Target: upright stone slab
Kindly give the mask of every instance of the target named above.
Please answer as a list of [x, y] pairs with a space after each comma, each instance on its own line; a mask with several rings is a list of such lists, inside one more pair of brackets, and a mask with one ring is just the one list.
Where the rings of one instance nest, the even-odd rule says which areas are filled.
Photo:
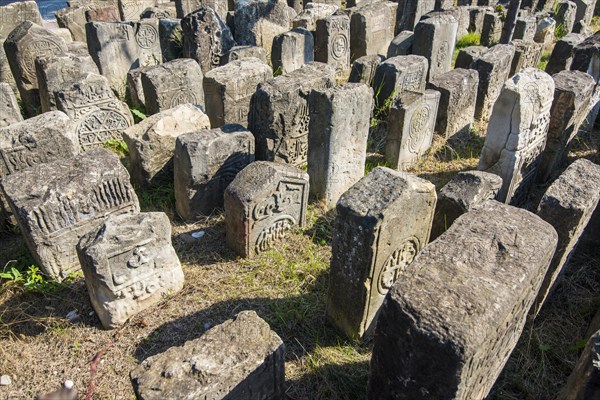
[[384, 167], [377, 167], [344, 193], [337, 204], [332, 249], [332, 256], [327, 305], [327, 315], [329, 320], [349, 338], [358, 339], [372, 335], [381, 305], [388, 291], [397, 280], [402, 280], [415, 257], [428, 242], [436, 200], [435, 187], [430, 182], [412, 175], [398, 172]]
[[221, 67], [215, 68], [207, 73], [203, 81], [207, 114], [213, 127], [219, 127], [225, 124], [239, 124], [247, 127], [251, 98], [259, 84], [273, 78], [273, 73], [270, 67], [256, 58], [245, 58], [240, 60], [231, 62]]
[[23, 121], [19, 106], [15, 95], [10, 85], [2, 82], [0, 85], [0, 129], [16, 123]]
[[526, 200], [530, 187], [534, 184], [546, 140], [550, 119], [550, 113], [555, 85], [551, 77], [547, 74], [535, 68], [530, 68], [522, 71], [506, 82], [495, 104], [488, 126], [485, 142], [477, 169], [494, 173], [502, 177], [503, 185], [497, 196], [498, 201], [519, 205]]
[[472, 68], [478, 71], [479, 77], [479, 83], [475, 114], [476, 119], [481, 120], [485, 120], [489, 119], [494, 104], [504, 83], [509, 77], [510, 70], [515, 50], [514, 46], [508, 45], [496, 45], [486, 52], [480, 57], [473, 61]]
[[526, 68], [537, 67], [540, 61], [543, 51], [543, 45], [532, 41], [525, 41], [517, 39], [510, 43], [515, 47], [515, 53], [512, 62], [509, 76], [512, 76], [517, 73]]
[[175, 2], [177, 17], [181, 19], [193, 12], [203, 7], [209, 7], [213, 9], [221, 18], [225, 18], [228, 10], [228, 0], [175, 0]]
[[548, 181], [565, 157], [571, 143], [585, 119], [590, 108], [596, 81], [588, 74], [580, 71], [562, 71], [552, 76], [555, 84], [554, 98], [550, 112], [550, 121], [546, 145], [544, 149], [538, 175], [539, 180], [543, 182]]
[[235, 44], [232, 33], [217, 13], [211, 7], [202, 7], [185, 16], [181, 21], [181, 25], [183, 32], [183, 56], [186, 58], [191, 58], [197, 61], [200, 65], [204, 74], [212, 69], [221, 65], [221, 59]]
[[517, 19], [514, 32], [512, 38], [513, 40], [517, 39], [528, 40], [534, 40], [535, 35], [537, 27], [537, 21], [535, 16], [524, 16]]
[[393, 16], [390, 14], [389, 9], [384, 2], [374, 2], [372, 3], [367, 3], [363, 6], [358, 8], [352, 12], [350, 26], [350, 37], [351, 59], [353, 61], [363, 56], [370, 55], [386, 54], [390, 43], [395, 36], [392, 21]]
[[229, 51], [225, 56], [225, 57], [221, 59], [222, 65], [224, 65], [230, 62], [243, 59], [244, 58], [257, 58], [262, 62], [266, 64], [267, 62], [265, 49], [263, 47], [255, 46], [233, 46]]
[[583, 21], [587, 24], [591, 24], [590, 23], [594, 14], [594, 10], [595, 2], [594, 0], [572, 0], [576, 5], [576, 14], [575, 21]]
[[8, 83], [11, 87], [14, 92], [18, 94], [18, 89], [7, 58], [4, 48], [5, 37], [0, 35], [0, 83]]
[[365, 84], [355, 83], [348, 83], [328, 90], [314, 90], [309, 96], [309, 108], [310, 118], [308, 142], [308, 173], [310, 177], [310, 184], [311, 194], [316, 198], [323, 201], [327, 208], [333, 208], [341, 195], [364, 175], [367, 143], [373, 105], [373, 90]]
[[[141, 400], [183, 399], [188, 398], [256, 400], [281, 400], [285, 399], [284, 346], [282, 341], [266, 322], [253, 311], [242, 311], [234, 318], [212, 328], [199, 338], [185, 343], [182, 347], [172, 347], [163, 353], [149, 357], [133, 370], [130, 375], [137, 398]], [[197, 378], [203, 375], [204, 379]]]
[[132, 1], [128, 0], [118, 0], [118, 6], [121, 20], [126, 21], [140, 21], [140, 16], [146, 8], [154, 6], [157, 2], [154, 0], [136, 0]]
[[190, 59], [177, 59], [152, 68], [142, 73], [141, 78], [146, 106], [146, 110], [149, 114], [153, 114], [184, 104], [190, 103], [195, 105], [204, 106], [203, 75], [201, 68], [198, 63]]
[[168, 62], [179, 58], [183, 58], [183, 42], [182, 44], [183, 31], [181, 25], [181, 21], [178, 19], [159, 19], [159, 32], [160, 44], [162, 52], [163, 62]]
[[458, 23], [452, 15], [444, 13], [438, 12], [423, 20], [417, 24], [414, 30], [414, 37], [412, 49], [413, 54], [423, 56], [427, 58], [429, 62], [428, 80], [432, 79], [446, 72], [450, 71], [452, 62], [452, 57], [457, 36]]
[[132, 69], [127, 73], [127, 77], [126, 100], [129, 105], [133, 107], [138, 107], [145, 110], [145, 97], [143, 91], [143, 87], [141, 78], [142, 72], [145, 72], [151, 69], [153, 67], [141, 67]]
[[600, 79], [600, 32], [598, 32], [587, 38], [575, 46], [575, 49], [573, 59], [571, 66], [571, 70], [578, 70], [589, 74], [598, 82]]
[[332, 66], [314, 61], [287, 75], [279, 76], [259, 85], [251, 100], [248, 124], [249, 129], [254, 135], [256, 139], [256, 158], [260, 160], [280, 162], [300, 166], [306, 163], [307, 158], [308, 142], [309, 114], [307, 100], [310, 91], [329, 88], [335, 85], [335, 71]]
[[122, 140], [122, 132], [133, 124], [133, 117], [126, 104], [116, 98], [110, 87], [108, 80], [100, 75], [89, 73], [81, 79], [70, 84], [55, 94], [57, 108], [67, 114], [76, 124], [77, 137], [82, 150], [88, 150], [95, 147], [100, 147], [109, 140]]
[[341, 13], [337, 13], [327, 18], [320, 19], [316, 22], [315, 45], [314, 60], [332, 65], [336, 70], [336, 76], [339, 78], [347, 76], [350, 70], [350, 17]]
[[163, 181], [173, 181], [173, 157], [175, 153], [176, 138], [184, 134], [197, 132], [203, 130], [210, 129], [210, 122], [207, 116], [197, 107], [190, 104], [184, 104], [161, 112], [145, 119], [139, 123], [125, 130], [123, 134], [123, 139], [126, 143], [129, 150], [129, 169], [133, 183], [141, 187], [160, 185]]
[[423, 399], [442, 398], [466, 400], [485, 398], [502, 370], [518, 340], [557, 243], [557, 234], [551, 226], [530, 212], [493, 201], [489, 201], [457, 219], [447, 232], [426, 247], [392, 288], [384, 301], [377, 324], [367, 394], [369, 399]]
[[499, 43], [501, 37], [502, 31], [502, 22], [499, 15], [494, 12], [486, 12], [484, 16], [480, 42], [483, 46], [490, 47]]
[[378, 66], [372, 83], [375, 93], [376, 107], [383, 107], [386, 102], [392, 102], [401, 95], [406, 92], [416, 92], [421, 93], [425, 90], [428, 67], [428, 62], [425, 57], [416, 55], [409, 55], [407, 56], [398, 56], [387, 59]]
[[369, 85], [373, 85], [373, 80], [377, 69], [379, 66], [385, 59], [382, 55], [372, 55], [370, 56], [364, 56], [357, 59], [352, 63], [350, 75], [348, 79], [349, 82], [360, 83], [365, 83]]
[[502, 185], [502, 178], [494, 174], [481, 171], [464, 171], [455, 175], [453, 179], [444, 186], [439, 192], [431, 234], [430, 241], [435, 240], [449, 228], [458, 217], [486, 201], [494, 199]]
[[385, 147], [385, 156], [386, 160], [392, 168], [399, 170], [407, 169], [417, 163], [419, 157], [423, 156], [431, 146], [440, 97], [440, 93], [433, 90], [427, 90], [422, 93], [406, 92], [400, 96], [390, 109], [388, 117], [388, 129]]
[[[304, 9], [299, 12], [292, 22], [294, 28], [302, 27], [310, 31], [314, 34], [317, 28], [318, 19], [319, 20], [327, 19], [339, 10], [339, 6], [321, 3], [311, 3], [306, 4]], [[339, 15], [346, 15], [340, 12]]]
[[598, 345], [600, 341], [600, 331], [596, 331], [588, 340], [586, 345], [571, 374], [568, 379], [566, 386], [560, 391], [557, 400], [580, 400], [593, 399], [600, 396], [600, 366], [597, 361], [600, 357], [600, 349]]
[[480, 35], [482, 34], [483, 27], [483, 23], [486, 13], [490, 11], [494, 11], [492, 7], [481, 6], [473, 5], [469, 5], [469, 26], [468, 31], [476, 33]]
[[568, 33], [572, 32], [576, 21], [576, 13], [577, 5], [572, 1], [559, 1], [556, 6], [556, 11], [554, 15], [554, 19], [556, 20], [557, 26], [562, 25], [563, 29]]
[[546, 48], [550, 47], [554, 40], [554, 34], [556, 27], [556, 21], [550, 17], [546, 17], [539, 22], [537, 27], [535, 36], [534, 37], [534, 41], [541, 44]]
[[74, 40], [82, 42], [86, 41], [85, 25], [87, 22], [85, 14], [87, 7], [79, 6], [74, 7], [69, 7], [56, 11], [55, 16], [59, 27], [68, 29]]
[[175, 191], [176, 211], [183, 220], [193, 220], [202, 215], [210, 215], [217, 209], [223, 209], [223, 192], [241, 170], [254, 161], [254, 138], [250, 132], [240, 125], [231, 124], [222, 126], [216, 129], [200, 131], [177, 136], [174, 161]]
[[410, 0], [399, 0], [396, 19], [396, 32], [400, 32], [406, 30], [413, 31], [417, 23], [418, 23], [422, 16], [434, 10], [435, 6], [435, 0], [422, 0], [418, 1]]
[[40, 110], [39, 86], [36, 74], [35, 63], [36, 57], [41, 57], [63, 52], [68, 50], [63, 39], [38, 25], [29, 21], [25, 21], [12, 31], [4, 43], [4, 48], [23, 103], [26, 114], [30, 117], [39, 114]]
[[306, 212], [309, 190], [309, 178], [307, 174], [296, 167], [279, 163], [258, 161], [251, 164], [242, 170], [228, 187], [225, 192], [225, 216], [227, 245], [241, 257], [251, 258], [268, 250], [284, 238], [289, 230], [296, 226], [304, 227], [306, 218]]
[[159, 23], [158, 19], [143, 19], [138, 22], [133, 24], [135, 31], [135, 42], [137, 46], [138, 54], [138, 60], [137, 65], [142, 67], [147, 66], [154, 66], [162, 63], [162, 53], [159, 32]]
[[435, 126], [435, 131], [442, 136], [448, 139], [454, 136], [463, 137], [469, 134], [474, 120], [475, 107], [477, 95], [477, 90], [479, 83], [479, 79], [477, 71], [469, 69], [455, 69], [433, 79], [427, 84], [427, 88], [440, 92], [440, 99]]
[[24, 1], [22, 2], [14, 2], [0, 7], [0, 35], [4, 36], [8, 36], [17, 26], [23, 22], [28, 21], [38, 25], [43, 25], [43, 21], [40, 14], [37, 3], [34, 1]]
[[104, 328], [111, 329], [123, 325], [130, 318], [161, 301], [164, 295], [177, 293], [183, 287], [184, 277], [180, 262], [171, 243], [171, 224], [166, 214], [157, 212], [145, 213], [112, 215], [107, 218], [102, 225], [86, 234], [77, 245], [78, 254], [92, 305]]
[[414, 33], [411, 31], [402, 31], [393, 39], [388, 48], [387, 53], [387, 58], [403, 55], [408, 55], [412, 54], [412, 50], [414, 39]]
[[283, 74], [291, 72], [314, 60], [314, 38], [310, 31], [304, 28], [296, 28], [292, 30], [276, 36], [273, 41], [271, 60], [274, 70], [279, 71]]
[[545, 70], [548, 74], [553, 75], [561, 71], [570, 69], [574, 54], [575, 46], [585, 39], [582, 35], [576, 33], [572, 33], [565, 36], [556, 42], [551, 54]]
[[134, 213], [139, 211], [138, 201], [135, 193], [129, 182], [129, 175], [115, 154], [105, 149], [95, 149], [69, 159], [62, 159], [28, 168], [3, 178], [0, 185], [16, 217], [25, 240], [36, 262], [43, 272], [54, 279], [63, 279], [71, 273], [80, 269], [75, 247], [83, 235], [101, 225], [106, 217], [112, 214]]
[[540, 310], [551, 291], [555, 282], [565, 267], [593, 213], [597, 206], [600, 199], [600, 166], [585, 159], [578, 159], [569, 166], [550, 186], [542, 198], [537, 210], [537, 214], [556, 229], [559, 239], [557, 248], [545, 278], [539, 291], [532, 313], [536, 315]]

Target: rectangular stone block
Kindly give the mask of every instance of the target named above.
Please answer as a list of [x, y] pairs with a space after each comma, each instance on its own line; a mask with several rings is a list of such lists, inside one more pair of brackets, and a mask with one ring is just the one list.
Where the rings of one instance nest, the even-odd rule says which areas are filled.
[[266, 53], [264, 48], [257, 46], [233, 46], [228, 52], [225, 57], [221, 59], [222, 65], [224, 65], [230, 62], [240, 60], [244, 58], [256, 58], [265, 64], [267, 64]]
[[485, 398], [496, 380], [521, 335], [527, 315], [542, 281], [557, 243], [557, 234], [551, 226], [530, 212], [493, 201], [489, 201], [458, 218], [447, 232], [424, 248], [416, 259], [396, 282], [386, 297], [377, 323], [367, 395], [370, 400], [408, 399], [415, 400], [445, 399], [468, 400]]
[[182, 19], [193, 11], [197, 10], [202, 7], [211, 7], [223, 20], [227, 14], [228, 8], [227, 0], [175, 0], [175, 4], [177, 13], [177, 18]]
[[385, 59], [385, 57], [380, 55], [372, 55], [370, 56], [364, 56], [357, 59], [352, 63], [350, 75], [348, 81], [356, 83], [365, 83], [372, 86], [373, 81], [376, 71], [379, 66]]
[[412, 50], [414, 39], [414, 33], [411, 31], [402, 31], [393, 39], [388, 48], [387, 55], [388, 59], [392, 57], [403, 55], [408, 55], [412, 54]]
[[0, 82], [0, 128], [3, 128], [15, 123], [23, 121], [23, 118], [21, 114], [20, 108], [18, 104], [17, 99], [11, 87], [8, 83]]
[[4, 48], [5, 37], [0, 35], [0, 83], [8, 83], [11, 87], [14, 93], [18, 93], [18, 89], [7, 58]]
[[154, 0], [136, 0], [132, 1], [128, 0], [118, 0], [118, 5], [120, 16], [122, 21], [140, 21], [140, 16], [146, 8], [154, 6], [157, 2]]
[[419, 93], [424, 93], [426, 84], [428, 68], [428, 62], [426, 57], [414, 55], [390, 57], [377, 67], [372, 83], [375, 93], [375, 102], [377, 108], [385, 107], [394, 101], [404, 93], [412, 92]]
[[484, 16], [481, 34], [480, 43], [487, 47], [495, 46], [494, 45], [499, 43], [501, 37], [503, 24], [501, 18], [497, 13], [493, 12], [486, 12]]
[[537, 21], [535, 16], [525, 16], [517, 18], [515, 26], [513, 33], [512, 39], [533, 40], [536, 32], [537, 26]]
[[515, 49], [514, 46], [500, 44], [493, 47], [488, 51], [484, 52], [480, 57], [474, 60], [471, 68], [477, 70], [479, 75], [479, 83], [475, 114], [476, 120], [488, 120], [490, 116], [493, 106], [497, 99], [502, 87], [509, 76]]
[[314, 39], [312, 33], [304, 28], [296, 28], [292, 30], [276, 36], [273, 41], [271, 59], [274, 70], [285, 74], [295, 70], [310, 62], [314, 61]]
[[358, 339], [372, 335], [380, 308], [385, 296], [396, 280], [403, 280], [405, 273], [416, 256], [428, 242], [436, 201], [435, 186], [429, 182], [412, 175], [399, 172], [383, 167], [377, 167], [342, 195], [337, 205], [332, 248], [332, 256], [327, 306], [327, 318], [349, 338]]
[[458, 22], [450, 13], [438, 12], [434, 12], [429, 14], [417, 24], [414, 30], [414, 37], [412, 49], [413, 54], [423, 56], [427, 58], [429, 63], [429, 68], [427, 78], [429, 80], [451, 70], [452, 66], [452, 58], [457, 37]]
[[396, 26], [395, 33], [397, 33], [406, 30], [413, 31], [416, 25], [420, 20], [422, 16], [434, 10], [435, 8], [435, 0], [399, 0], [396, 19]]
[[34, 1], [24, 1], [22, 2], [16, 2], [4, 5], [0, 7], [0, 35], [7, 36], [20, 24], [26, 21], [30, 21], [35, 24], [42, 25], [43, 21], [40, 14], [37, 3]]
[[291, 25], [295, 28], [301, 27], [310, 31], [314, 35], [317, 28], [318, 21], [327, 19], [335, 14], [348, 17], [343, 12], [335, 13], [339, 10], [339, 6], [330, 4], [309, 2], [304, 5], [304, 8], [299, 11], [297, 16], [293, 20]]
[[526, 68], [537, 68], [543, 52], [543, 45], [532, 41], [525, 41], [518, 39], [516, 39], [511, 42], [515, 49], [515, 53], [512, 62], [509, 76], [512, 76], [517, 73]]
[[350, 20], [348, 16], [341, 13], [337, 13], [327, 18], [316, 20], [315, 46], [314, 60], [332, 65], [336, 70], [336, 75], [338, 78], [347, 76], [350, 69]]
[[553, 75], [561, 71], [570, 69], [574, 54], [575, 46], [584, 40], [584, 36], [576, 33], [571, 33], [558, 40], [555, 44], [545, 70], [548, 74]]
[[387, 49], [395, 34], [393, 27], [391, 23], [393, 16], [390, 14], [389, 9], [384, 2], [373, 2], [360, 6], [352, 12], [350, 24], [350, 37], [351, 59], [353, 61], [360, 57], [367, 55], [375, 55], [379, 54], [384, 55], [387, 53]]

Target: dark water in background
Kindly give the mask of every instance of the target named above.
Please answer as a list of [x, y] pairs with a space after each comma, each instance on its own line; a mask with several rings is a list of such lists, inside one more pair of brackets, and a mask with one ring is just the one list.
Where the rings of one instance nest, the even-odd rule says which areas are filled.
[[[36, 0], [39, 9], [43, 19], [50, 20], [54, 19], [54, 13], [58, 10], [67, 7], [67, 0]], [[15, 0], [0, 0], [0, 6], [1, 6], [16, 2]]]

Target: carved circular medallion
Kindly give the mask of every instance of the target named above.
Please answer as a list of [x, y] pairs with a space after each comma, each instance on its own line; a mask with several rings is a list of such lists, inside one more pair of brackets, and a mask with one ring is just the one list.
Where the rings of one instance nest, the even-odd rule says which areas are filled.
[[410, 237], [397, 249], [390, 255], [384, 264], [377, 278], [377, 290], [382, 295], [386, 295], [388, 291], [392, 286], [398, 277], [414, 259], [420, 249], [419, 240], [415, 237]]
[[142, 24], [135, 37], [137, 43], [140, 47], [144, 49], [148, 49], [152, 47], [156, 41], [158, 37], [157, 30], [153, 26], [146, 24]]
[[332, 55], [334, 59], [339, 60], [346, 56], [349, 48], [348, 38], [342, 33], [339, 32], [334, 35], [332, 42]]
[[60, 44], [48, 38], [36, 38], [25, 46], [24, 50], [22, 52], [22, 61], [23, 75], [29, 82], [33, 82], [37, 81], [35, 66], [35, 59], [38, 57], [43, 57], [56, 54], [61, 53], [62, 49]]
[[414, 113], [410, 121], [409, 134], [407, 144], [408, 150], [412, 153], [418, 153], [420, 147], [422, 143], [425, 138], [424, 131], [428, 125], [431, 113], [430, 107], [428, 105], [424, 105]]
[[195, 94], [188, 90], [182, 90], [175, 93], [171, 100], [171, 103], [170, 107], [173, 108], [180, 105], [189, 103], [193, 104], [197, 104], [198, 103]]
[[118, 111], [105, 109], [97, 109], [86, 115], [80, 123], [77, 129], [78, 136], [81, 147], [85, 149], [96, 145], [100, 145], [108, 140], [121, 140], [122, 136], [121, 132], [130, 126], [130, 123], [126, 117]]

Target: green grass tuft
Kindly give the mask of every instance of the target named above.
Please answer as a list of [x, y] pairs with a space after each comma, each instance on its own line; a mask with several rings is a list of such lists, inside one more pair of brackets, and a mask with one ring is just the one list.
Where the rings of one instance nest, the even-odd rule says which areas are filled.
[[475, 46], [480, 44], [481, 37], [479, 33], [474, 32], [470, 32], [465, 35], [461, 36], [457, 41], [456, 45], [456, 49], [460, 50], [461, 49], [471, 46]]

